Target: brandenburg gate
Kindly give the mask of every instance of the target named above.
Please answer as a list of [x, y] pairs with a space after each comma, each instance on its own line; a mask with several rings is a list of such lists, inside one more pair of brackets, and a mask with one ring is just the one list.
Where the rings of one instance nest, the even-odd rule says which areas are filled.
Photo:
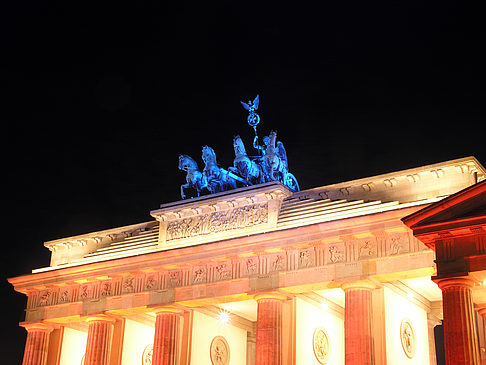
[[[24, 321], [19, 324], [27, 331], [23, 365], [208, 364], [218, 365], [323, 364], [436, 364], [435, 326], [444, 323], [445, 353], [450, 364], [484, 364], [486, 343], [483, 316], [486, 311], [486, 263], [485, 170], [475, 158], [468, 157], [426, 166], [299, 191], [293, 176], [279, 179], [223, 189], [218, 181], [211, 194], [204, 195], [192, 184], [193, 198], [165, 204], [150, 212], [151, 219], [147, 222], [45, 242], [44, 246], [52, 252], [50, 265], [8, 280], [16, 290], [28, 297]], [[184, 196], [191, 190], [188, 178], [188, 186], [182, 188]], [[246, 181], [254, 176], [239, 174]]]

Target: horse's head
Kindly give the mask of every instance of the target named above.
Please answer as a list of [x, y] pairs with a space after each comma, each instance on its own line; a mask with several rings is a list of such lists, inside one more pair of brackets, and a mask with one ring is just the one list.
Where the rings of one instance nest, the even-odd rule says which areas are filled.
[[272, 130], [269, 134], [269, 145], [273, 145], [271, 146], [275, 147], [277, 132]]
[[179, 164], [178, 168], [181, 170], [185, 170], [186, 171], [190, 169], [194, 169], [197, 170], [198, 168], [197, 164], [190, 156], [186, 155], [179, 155]]
[[233, 142], [234, 149], [235, 153], [236, 156], [241, 155], [246, 155], [246, 151], [242, 140], [240, 136], [238, 135], [234, 137]]
[[202, 151], [202, 157], [203, 161], [207, 164], [207, 163], [212, 162], [216, 163], [216, 155], [214, 151], [211, 147], [207, 146], [203, 146]]

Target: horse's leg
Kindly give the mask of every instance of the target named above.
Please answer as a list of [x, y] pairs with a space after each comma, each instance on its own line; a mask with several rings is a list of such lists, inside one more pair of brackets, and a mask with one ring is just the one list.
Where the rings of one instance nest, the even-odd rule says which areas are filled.
[[180, 189], [181, 193], [181, 198], [183, 199], [187, 198], [186, 197], [184, 193], [184, 189], [188, 188], [191, 186], [188, 184], [183, 184], [185, 185], [181, 185]]

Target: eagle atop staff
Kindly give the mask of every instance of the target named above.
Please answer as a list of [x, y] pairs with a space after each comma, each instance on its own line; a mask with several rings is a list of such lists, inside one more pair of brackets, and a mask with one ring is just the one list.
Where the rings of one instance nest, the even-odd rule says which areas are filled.
[[255, 99], [252, 102], [251, 100], [247, 103], [240, 101], [242, 105], [249, 113], [247, 120], [249, 125], [253, 127], [256, 135], [256, 127], [260, 121], [260, 119], [259, 115], [255, 112], [258, 108], [259, 104], [259, 95], [257, 95]]
[[252, 102], [251, 100], [247, 103], [240, 101], [240, 102], [245, 109], [251, 113], [257, 110], [258, 109], [259, 101], [259, 95], [257, 95], [255, 99]]

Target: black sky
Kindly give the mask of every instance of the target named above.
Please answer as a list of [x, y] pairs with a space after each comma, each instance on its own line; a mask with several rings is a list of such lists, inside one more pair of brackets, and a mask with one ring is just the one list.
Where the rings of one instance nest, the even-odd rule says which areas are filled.
[[232, 136], [240, 133], [250, 150], [252, 132], [239, 101], [253, 99], [258, 92], [261, 98], [259, 134], [263, 136], [274, 128], [286, 147], [290, 168], [303, 189], [473, 155], [486, 165], [484, 134], [485, 107], [484, 48], [486, 32], [480, 2], [424, 1], [390, 2], [335, 1], [317, 5], [294, 2], [183, 2], [102, 2], [4, 1], [0, 9], [0, 80], [3, 91], [1, 114], [6, 131], [3, 135], [3, 168], [5, 219], [0, 285], [9, 316], [4, 320], [2, 348], [5, 363], [21, 363], [25, 332], [16, 326], [23, 317], [24, 297], [13, 292], [5, 278], [28, 273], [31, 269], [48, 265], [49, 251], [43, 247], [43, 241], [150, 220], [149, 211], [162, 203], [179, 199], [179, 185], [184, 183], [184, 174], [177, 169], [178, 153], [189, 154], [201, 164], [201, 145], [213, 146], [223, 167], [231, 166], [233, 161]]

